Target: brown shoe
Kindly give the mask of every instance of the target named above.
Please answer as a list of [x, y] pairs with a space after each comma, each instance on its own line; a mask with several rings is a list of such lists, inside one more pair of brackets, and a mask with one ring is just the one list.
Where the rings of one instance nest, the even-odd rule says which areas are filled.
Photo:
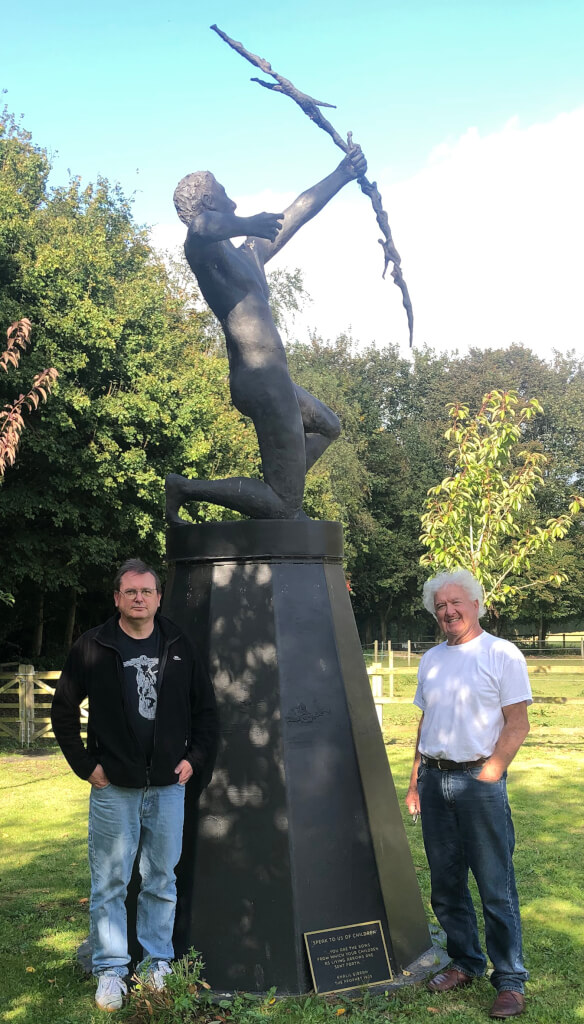
[[471, 983], [474, 978], [455, 968], [449, 968], [446, 970], [436, 975], [427, 985], [428, 990], [432, 992], [447, 992], [462, 987]]
[[490, 1012], [490, 1017], [502, 1019], [522, 1014], [525, 1009], [525, 999], [523, 994], [516, 991], [504, 990], [499, 992]]

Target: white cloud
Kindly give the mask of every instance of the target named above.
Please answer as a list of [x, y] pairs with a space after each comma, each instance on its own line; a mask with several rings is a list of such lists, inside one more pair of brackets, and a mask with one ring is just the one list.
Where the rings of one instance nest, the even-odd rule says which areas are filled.
[[[457, 141], [441, 145], [429, 155], [427, 166], [416, 176], [397, 184], [379, 182], [415, 312], [415, 344], [427, 343], [441, 350], [507, 345], [519, 341], [545, 356], [554, 348], [584, 350], [584, 314], [582, 308], [584, 213], [584, 108], [523, 129], [514, 118], [499, 132], [483, 137], [472, 127]], [[407, 325], [400, 294], [389, 275], [381, 281], [382, 257], [374, 215], [366, 198], [352, 184], [293, 239], [272, 266], [302, 267], [306, 286], [314, 300], [296, 326], [299, 336], [313, 328], [329, 339], [350, 327], [359, 342], [397, 342], [407, 350]], [[294, 197], [273, 192], [239, 199], [239, 213], [281, 209]], [[157, 226], [152, 234], [156, 245], [181, 244], [185, 230], [178, 224]]]

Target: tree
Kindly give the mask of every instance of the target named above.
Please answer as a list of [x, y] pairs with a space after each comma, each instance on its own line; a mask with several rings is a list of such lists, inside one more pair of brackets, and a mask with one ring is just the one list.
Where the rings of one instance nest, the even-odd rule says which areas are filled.
[[[581, 565], [582, 535], [582, 518], [571, 528], [569, 535], [556, 543], [551, 551], [539, 551], [531, 558], [531, 571], [535, 580], [534, 586], [524, 592], [518, 615], [523, 626], [530, 624], [530, 632], [537, 632], [539, 648], [545, 647], [547, 635], [553, 622], [561, 623], [564, 631], [568, 631], [566, 625], [575, 619], [575, 629], [581, 625], [584, 608], [584, 595], [582, 591], [582, 569]], [[566, 579], [559, 588], [548, 580], [550, 575], [559, 570]]]
[[415, 351], [413, 363], [401, 357], [397, 347], [359, 349], [350, 337], [343, 335], [327, 345], [314, 336], [310, 345], [293, 345], [289, 353], [292, 377], [335, 410], [341, 420], [342, 434], [307, 477], [306, 508], [310, 515], [340, 519], [345, 529], [345, 556], [355, 612], [363, 638], [386, 638], [390, 631], [410, 637], [420, 608], [421, 575], [418, 511], [429, 487], [443, 475], [446, 467], [437, 443], [446, 426], [446, 413], [434, 411], [448, 362], [426, 349]]
[[[171, 470], [205, 476], [259, 473], [259, 455], [252, 429], [229, 404], [226, 358], [209, 351], [209, 317], [182, 303], [182, 295], [150, 247], [146, 233], [134, 224], [131, 209], [120, 190], [103, 179], [84, 188], [77, 177], [50, 191], [46, 184], [47, 159], [7, 114], [0, 125], [0, 312], [16, 320], [24, 308], [35, 325], [35, 343], [29, 357], [34, 370], [50, 364], [59, 370], [59, 387], [44, 415], [23, 434], [18, 461], [0, 488], [0, 521], [3, 537], [3, 576], [16, 598], [15, 607], [0, 622], [0, 634], [14, 636], [19, 650], [37, 659], [48, 638], [53, 653], [69, 645], [78, 615], [84, 628], [95, 622], [116, 563], [134, 552], [159, 565], [164, 547], [164, 475]], [[12, 395], [0, 374], [0, 406]], [[28, 391], [21, 370], [15, 369], [16, 387]], [[199, 521], [214, 514], [208, 506], [195, 510]]]
[[422, 527], [421, 541], [430, 550], [420, 558], [420, 563], [436, 572], [466, 567], [483, 583], [487, 610], [496, 629], [503, 608], [513, 601], [516, 609], [526, 591], [550, 585], [560, 586], [567, 578], [560, 561], [547, 567], [542, 563], [538, 575], [534, 555], [559, 553], [556, 542], [567, 536], [576, 516], [584, 506], [584, 497], [573, 495], [568, 511], [547, 519], [544, 525], [539, 524], [534, 495], [544, 484], [544, 471], [548, 457], [533, 444], [523, 447], [526, 424], [544, 410], [535, 398], [522, 405], [517, 392], [494, 390], [484, 396], [480, 411], [472, 418], [467, 405], [455, 403], [448, 406], [452, 423], [444, 437], [454, 445], [448, 456], [453, 466], [452, 473], [429, 491], [425, 510], [421, 517]]

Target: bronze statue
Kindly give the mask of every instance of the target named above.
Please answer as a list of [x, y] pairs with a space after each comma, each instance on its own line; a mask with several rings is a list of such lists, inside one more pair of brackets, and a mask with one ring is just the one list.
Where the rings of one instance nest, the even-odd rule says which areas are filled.
[[[355, 145], [331, 174], [299, 196], [283, 214], [261, 213], [248, 217], [237, 217], [235, 204], [209, 171], [185, 176], [175, 190], [174, 201], [179, 217], [189, 227], [184, 252], [206, 301], [220, 321], [225, 336], [230, 372], [230, 391], [235, 408], [253, 420], [259, 442], [264, 481], [240, 477], [217, 480], [189, 479], [172, 473], [166, 478], [167, 518], [172, 523], [182, 522], [177, 512], [182, 504], [191, 501], [209, 501], [257, 519], [304, 519], [302, 505], [306, 473], [339, 434], [341, 428], [335, 413], [290, 379], [283, 345], [271, 314], [264, 264], [347, 183], [364, 176], [367, 164], [360, 147]], [[247, 235], [242, 245], [235, 247], [230, 239]]]

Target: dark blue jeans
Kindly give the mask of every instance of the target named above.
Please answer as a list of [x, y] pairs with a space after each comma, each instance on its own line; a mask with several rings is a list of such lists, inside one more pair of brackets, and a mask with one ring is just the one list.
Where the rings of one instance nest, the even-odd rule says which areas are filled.
[[468, 869], [475, 876], [483, 908], [487, 951], [494, 967], [491, 982], [498, 991], [509, 990], [523, 992], [528, 973], [523, 965], [520, 915], [512, 860], [515, 838], [506, 788], [506, 774], [496, 783], [478, 781], [480, 767], [464, 770], [444, 771], [421, 764], [418, 776], [418, 782], [424, 843], [431, 873], [432, 907], [447, 937], [447, 952], [456, 968], [471, 976], [483, 976], [487, 960], [481, 948], [476, 917], [468, 885]]

